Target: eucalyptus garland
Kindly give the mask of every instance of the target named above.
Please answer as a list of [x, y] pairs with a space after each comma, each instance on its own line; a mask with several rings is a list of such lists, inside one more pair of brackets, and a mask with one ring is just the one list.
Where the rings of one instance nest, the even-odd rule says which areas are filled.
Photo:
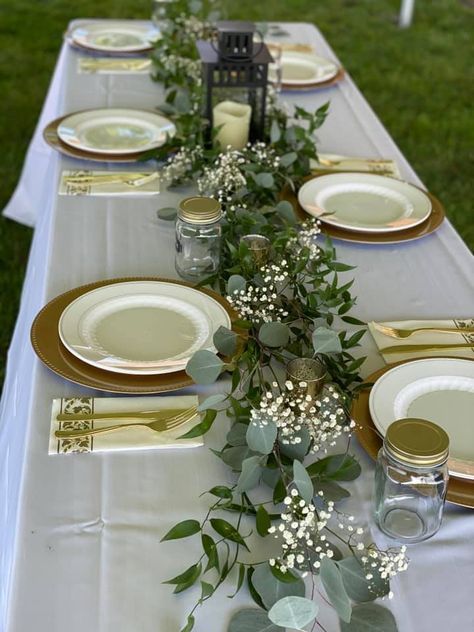
[[[369, 542], [362, 526], [340, 508], [350, 493], [341, 483], [358, 478], [361, 468], [349, 450], [354, 423], [349, 414], [351, 397], [361, 381], [357, 372], [364, 358], [355, 359], [351, 353], [365, 333], [362, 322], [348, 314], [356, 302], [351, 292], [352, 281], [341, 282], [339, 276], [352, 268], [338, 261], [330, 239], [322, 239], [318, 220], [297, 221], [291, 204], [281, 198], [282, 189], [296, 190], [311, 171], [311, 161], [317, 158], [315, 133], [328, 115], [328, 104], [311, 113], [297, 106], [291, 113], [270, 94], [267, 109], [267, 141], [249, 144], [241, 151], [207, 146], [204, 141], [205, 122], [200, 116], [202, 91], [195, 39], [213, 37], [213, 16], [208, 7], [195, 0], [176, 0], [169, 5], [172, 14], [154, 53], [154, 78], [165, 85], [165, 102], [159, 107], [175, 121], [178, 134], [154, 156], [164, 161], [162, 174], [169, 187], [193, 181], [201, 194], [216, 197], [225, 209], [221, 271], [204, 282], [224, 294], [238, 315], [232, 329], [220, 326], [213, 338], [218, 354], [203, 349], [192, 356], [186, 370], [197, 384], [209, 385], [227, 373], [227, 392], [212, 395], [201, 403], [202, 421], [183, 437], [203, 436], [212, 426], [219, 412], [224, 411], [231, 422], [225, 445], [214, 454], [234, 472], [232, 484], [217, 484], [206, 492], [211, 500], [205, 519], [187, 519], [174, 526], [162, 539], [200, 538], [202, 552], [198, 559], [168, 581], [176, 594], [200, 585], [200, 594], [181, 631], [189, 632], [194, 628], [196, 610], [226, 582], [235, 582], [234, 594], [246, 585], [257, 607], [234, 611], [227, 629], [231, 632], [277, 632], [285, 628], [325, 630], [318, 617], [318, 601], [329, 602], [338, 615], [342, 632], [366, 630], [389, 632], [398, 630], [391, 611], [371, 601], [391, 595], [389, 580], [408, 566], [404, 548], [384, 550]], [[330, 376], [318, 396], [307, 395], [305, 380], [287, 376], [285, 367], [292, 358], [317, 358]], [[242, 237], [253, 233], [268, 237], [272, 247], [265, 262], [257, 260]], [[272, 541], [273, 556], [262, 559], [258, 552], [265, 537]], [[161, 219], [174, 220], [177, 210], [165, 207], [158, 212]], [[346, 445], [334, 455], [341, 439]]]

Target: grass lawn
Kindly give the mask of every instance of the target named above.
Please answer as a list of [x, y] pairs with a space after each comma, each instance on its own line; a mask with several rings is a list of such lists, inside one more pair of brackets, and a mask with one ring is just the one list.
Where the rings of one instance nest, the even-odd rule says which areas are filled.
[[[474, 247], [474, 219], [470, 179], [474, 162], [473, 76], [474, 42], [474, 9], [470, 0], [418, 0], [414, 24], [410, 29], [401, 30], [395, 25], [400, 0], [274, 0], [258, 3], [250, 0], [226, 1], [230, 17], [245, 19], [307, 21], [315, 23], [323, 32], [383, 122], [424, 182], [444, 203], [453, 222], [468, 244]], [[0, 91], [3, 96], [0, 102], [0, 165], [2, 176], [0, 191], [0, 208], [6, 204], [19, 176], [23, 158], [39, 115], [67, 22], [76, 17], [114, 17], [147, 18], [150, 12], [150, 0], [34, 0], [0, 0]], [[4, 360], [14, 324], [31, 234], [29, 229], [6, 220], [0, 220], [0, 383], [3, 375]]]

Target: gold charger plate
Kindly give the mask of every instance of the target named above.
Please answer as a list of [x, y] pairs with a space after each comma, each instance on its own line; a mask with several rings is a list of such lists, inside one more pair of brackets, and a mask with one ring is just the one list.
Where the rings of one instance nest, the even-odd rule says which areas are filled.
[[322, 82], [318, 82], [310, 83], [304, 85], [300, 85], [288, 84], [282, 83], [281, 87], [282, 91], [301, 92], [312, 91], [329, 87], [336, 84], [344, 78], [345, 72], [343, 68], [339, 67], [337, 74], [332, 78]]
[[[445, 219], [445, 211], [443, 205], [434, 195], [420, 187], [416, 187], [428, 196], [432, 205], [432, 210], [429, 216], [425, 221], [418, 225], [401, 231], [388, 233], [377, 233], [355, 232], [346, 230], [321, 222], [321, 231], [332, 238], [346, 241], [367, 244], [401, 243], [422, 238], [436, 231]], [[296, 194], [287, 187], [281, 192], [281, 199], [289, 201], [292, 205], [296, 216], [301, 220], [305, 220], [311, 217], [300, 205]], [[308, 176], [304, 180], [305, 182], [314, 178], [320, 177], [335, 172], [320, 170], [317, 174]], [[347, 173], [353, 174], [357, 172], [352, 171]], [[337, 173], [344, 173], [342, 170]]]
[[[367, 453], [375, 460], [383, 441], [371, 418], [369, 406], [370, 387], [359, 393], [358, 397], [354, 401], [352, 407], [352, 416], [356, 424], [355, 433], [360, 443]], [[452, 503], [470, 508], [474, 508], [474, 480], [462, 479], [451, 476], [448, 483], [447, 500]], [[408, 360], [389, 365], [375, 372], [365, 379], [365, 382], [373, 383], [386, 372], [394, 367], [412, 361]]]
[[[63, 311], [73, 300], [86, 293], [97, 288], [113, 284], [134, 281], [162, 281], [188, 287], [195, 287], [190, 283], [158, 277], [126, 277], [99, 281], [75, 288], [58, 296], [45, 305], [35, 318], [31, 330], [31, 340], [34, 350], [42, 362], [55, 373], [72, 382], [102, 391], [119, 393], [152, 394], [176, 390], [194, 384], [193, 380], [183, 371], [157, 375], [133, 375], [109, 372], [84, 363], [68, 351], [60, 340], [58, 328], [59, 320]], [[239, 318], [227, 301], [213, 290], [198, 288], [205, 294], [213, 298], [225, 308], [232, 322]]]
[[[58, 118], [49, 123], [43, 132], [43, 136], [46, 143], [61, 153], [70, 157], [86, 160], [100, 162], [126, 163], [139, 161], [145, 152], [132, 152], [128, 154], [115, 154], [85, 151], [68, 145], [59, 138], [57, 130], [62, 121], [72, 114], [69, 114]], [[77, 114], [89, 111], [87, 109], [73, 113]]]

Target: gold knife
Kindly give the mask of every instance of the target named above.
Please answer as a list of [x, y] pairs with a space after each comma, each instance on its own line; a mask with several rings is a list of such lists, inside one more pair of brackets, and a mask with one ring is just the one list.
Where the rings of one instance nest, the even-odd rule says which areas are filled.
[[180, 409], [164, 409], [152, 411], [130, 411], [126, 412], [92, 413], [65, 414], [65, 413], [58, 414], [56, 418], [57, 421], [75, 421], [79, 420], [84, 421], [121, 418], [154, 419], [158, 420], [167, 418], [171, 415], [175, 415], [183, 413], [188, 409], [178, 408]]
[[397, 353], [406, 353], [413, 352], [449, 349], [453, 349], [472, 348], [474, 351], [474, 343], [463, 343], [461, 344], [442, 344], [420, 345], [395, 345], [379, 349], [380, 353], [384, 354]]

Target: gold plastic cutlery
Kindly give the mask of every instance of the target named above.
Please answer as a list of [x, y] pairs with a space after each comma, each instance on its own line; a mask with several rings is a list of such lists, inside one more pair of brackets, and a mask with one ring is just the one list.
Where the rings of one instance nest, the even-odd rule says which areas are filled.
[[433, 351], [447, 349], [445, 350], [455, 349], [470, 348], [474, 349], [474, 343], [462, 343], [458, 344], [424, 344], [402, 345], [396, 345], [378, 349], [383, 354], [416, 352], [425, 351]]
[[465, 327], [461, 328], [451, 327], [421, 327], [409, 329], [407, 328], [397, 328], [384, 325], [374, 322], [373, 324], [375, 329], [388, 336], [396, 338], [403, 339], [408, 337], [415, 333], [422, 332], [458, 333], [460, 334], [467, 333], [474, 333], [474, 327]]
[[140, 187], [153, 181], [159, 177], [159, 172], [145, 173], [132, 173], [122, 172], [124, 173], [100, 174], [87, 173], [83, 174], [65, 176], [65, 182], [69, 184], [88, 184], [92, 185], [111, 184], [123, 184], [134, 187]]
[[97, 70], [123, 70], [140, 71], [148, 69], [152, 63], [150, 59], [125, 60], [93, 59], [83, 59], [80, 63], [81, 68], [84, 70], [96, 71]]
[[96, 420], [113, 419], [134, 418], [140, 419], [142, 418], [157, 419], [163, 419], [189, 412], [190, 408], [185, 409], [166, 409], [147, 411], [135, 411], [100, 413], [86, 413], [70, 414], [62, 413], [57, 415], [56, 419], [57, 421]]
[[[135, 426], [141, 426], [149, 428], [154, 431], [161, 432], [175, 428], [191, 420], [198, 413], [196, 405], [183, 411], [175, 415], [157, 419], [157, 412], [152, 421], [144, 421], [148, 417], [143, 417], [143, 421], [135, 421], [130, 423], [113, 425], [100, 428], [73, 430], [59, 430], [55, 432], [55, 436], [62, 439], [71, 438], [78, 438]], [[137, 413], [125, 413], [126, 417], [138, 419]], [[88, 419], [87, 415], [79, 416], [79, 419], [84, 420]], [[67, 420], [73, 420], [73, 415], [68, 415]], [[107, 419], [112, 417], [101, 417], [101, 419]], [[116, 413], [114, 419], [118, 414]], [[57, 418], [59, 421], [59, 414]]]

